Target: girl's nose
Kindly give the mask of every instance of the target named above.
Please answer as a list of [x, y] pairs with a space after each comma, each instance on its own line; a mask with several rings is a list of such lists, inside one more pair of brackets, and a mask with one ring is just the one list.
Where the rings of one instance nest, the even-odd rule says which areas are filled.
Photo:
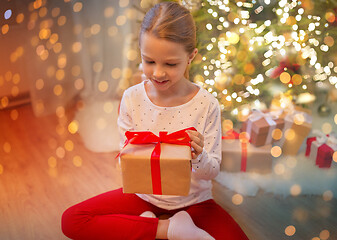
[[155, 78], [160, 78], [164, 76], [165, 76], [165, 74], [164, 70], [160, 67], [157, 66], [154, 70], [153, 75]]

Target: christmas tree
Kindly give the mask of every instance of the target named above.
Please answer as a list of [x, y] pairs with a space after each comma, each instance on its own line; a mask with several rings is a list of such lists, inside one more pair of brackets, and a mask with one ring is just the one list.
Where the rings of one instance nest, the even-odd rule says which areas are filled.
[[[191, 79], [212, 93], [219, 101], [226, 118], [236, 121], [245, 119], [251, 108], [263, 108], [269, 105], [274, 95], [281, 92], [285, 93], [289, 98], [305, 105], [313, 100], [313, 95], [317, 86], [324, 84], [337, 89], [337, 57], [335, 40], [337, 36], [337, 1], [317, 1], [305, 0], [301, 1], [293, 0], [272, 1], [268, 0], [250, 1], [207, 0], [201, 1], [186, 0], [180, 2], [192, 11], [196, 22], [199, 53], [191, 69]], [[299, 99], [301, 95], [308, 97]]]

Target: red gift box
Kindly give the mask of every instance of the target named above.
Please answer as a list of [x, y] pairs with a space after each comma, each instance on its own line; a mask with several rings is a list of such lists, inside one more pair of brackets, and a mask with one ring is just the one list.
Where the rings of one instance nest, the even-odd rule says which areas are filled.
[[333, 136], [325, 135], [319, 132], [317, 137], [311, 137], [307, 139], [307, 146], [305, 155], [311, 159], [315, 160], [315, 164], [320, 168], [330, 168], [331, 166], [333, 153], [337, 150], [337, 139]]

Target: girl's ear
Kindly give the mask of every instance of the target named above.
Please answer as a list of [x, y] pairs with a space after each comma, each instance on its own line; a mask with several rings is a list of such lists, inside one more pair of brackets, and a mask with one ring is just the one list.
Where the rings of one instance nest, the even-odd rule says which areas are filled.
[[188, 64], [190, 64], [193, 60], [197, 54], [198, 53], [198, 49], [196, 47], [190, 55], [189, 54], [189, 59]]

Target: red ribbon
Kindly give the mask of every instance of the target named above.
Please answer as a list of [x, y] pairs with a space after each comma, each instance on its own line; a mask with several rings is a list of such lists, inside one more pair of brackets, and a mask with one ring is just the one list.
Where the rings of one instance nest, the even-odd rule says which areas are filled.
[[316, 137], [309, 137], [311, 138], [307, 138], [306, 144], [307, 146], [305, 156], [309, 156], [311, 151], [312, 142], [316, 141]]
[[[246, 172], [247, 164], [247, 142], [243, 141], [241, 141], [241, 151], [242, 149], [241, 156], [241, 169], [239, 169], [243, 172]], [[226, 134], [226, 136], [222, 136], [222, 139], [239, 139], [240, 134], [235, 131], [228, 131]]]
[[151, 173], [153, 194], [162, 194], [161, 180], [160, 165], [160, 156], [161, 152], [160, 143], [167, 143], [171, 144], [191, 146], [190, 144], [190, 140], [189, 136], [186, 132], [186, 130], [197, 130], [193, 127], [185, 129], [168, 134], [168, 132], [159, 132], [159, 137], [149, 131], [144, 131], [138, 132], [130, 131], [124, 132], [127, 139], [123, 148], [129, 144], [149, 144], [151, 143], [156, 144], [152, 152], [151, 157]]

